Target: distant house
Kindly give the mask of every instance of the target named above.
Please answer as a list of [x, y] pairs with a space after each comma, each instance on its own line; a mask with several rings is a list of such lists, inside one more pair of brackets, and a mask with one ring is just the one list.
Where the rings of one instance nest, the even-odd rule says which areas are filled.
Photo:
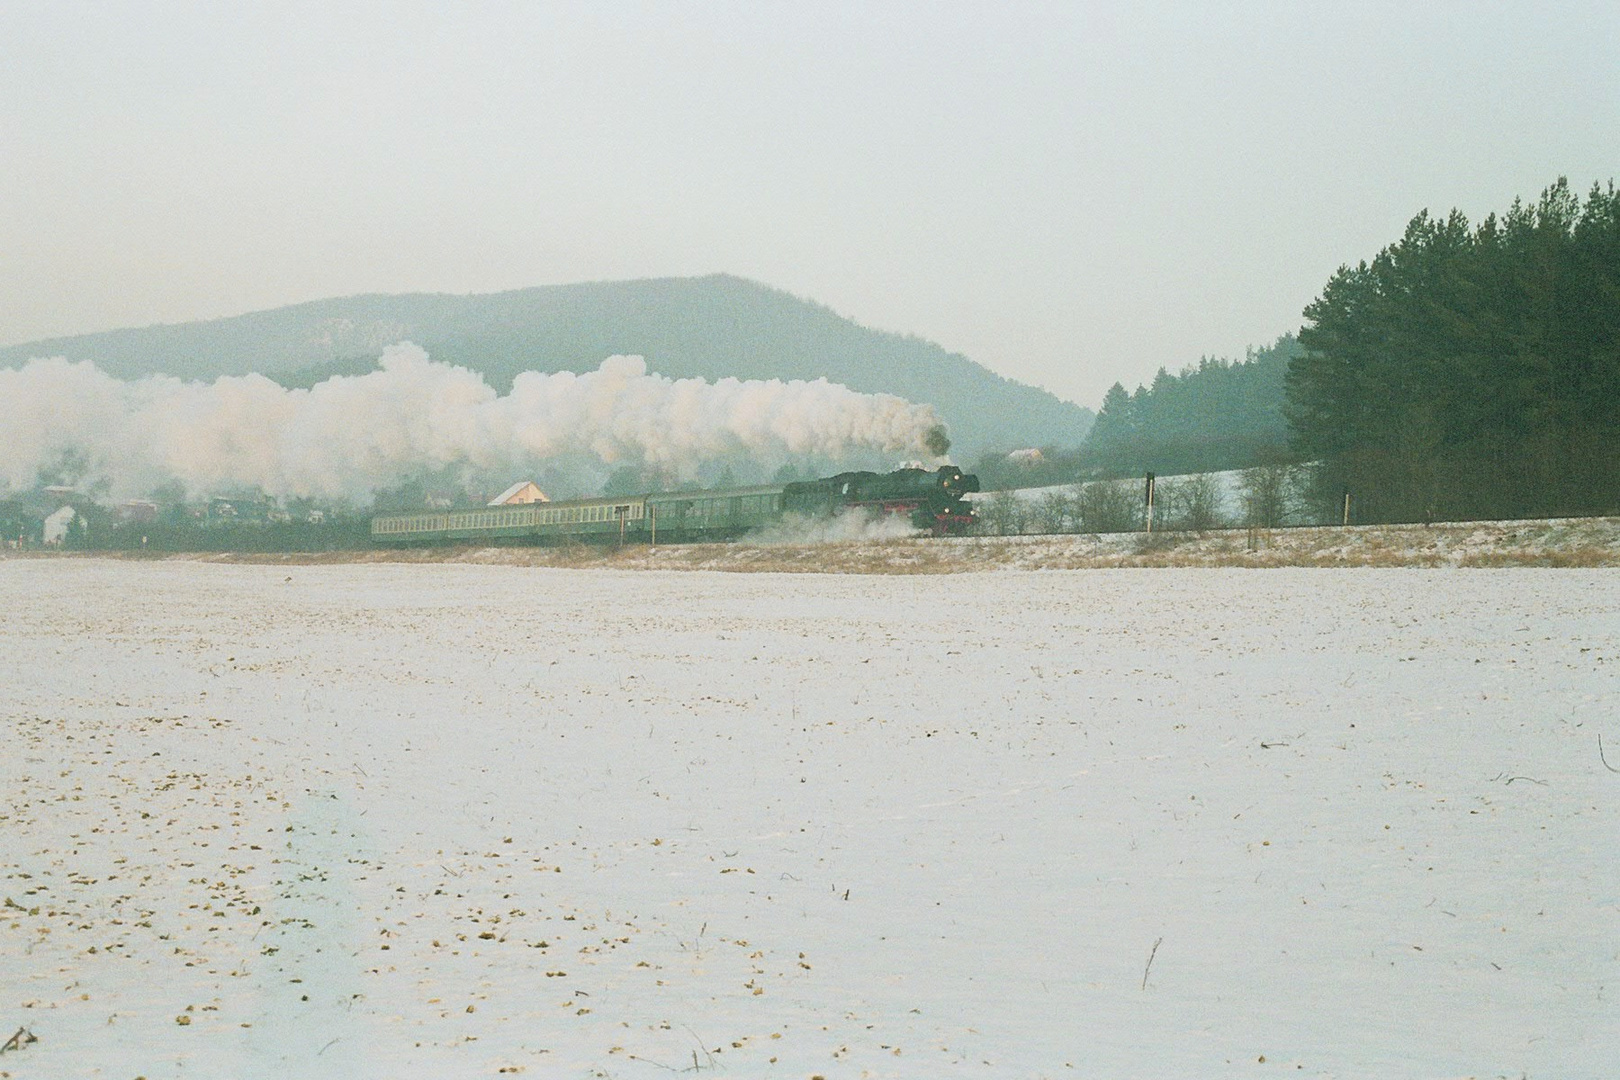
[[71, 524], [78, 514], [72, 506], [63, 506], [44, 518], [42, 540], [46, 545], [59, 546], [64, 543]]
[[206, 518], [212, 523], [235, 522], [262, 524], [273, 519], [272, 515], [277, 509], [273, 502], [261, 496], [242, 496], [238, 497], [214, 497], [209, 501], [206, 511]]
[[149, 523], [156, 520], [159, 508], [155, 502], [147, 499], [132, 499], [120, 504], [115, 511], [116, 520], [120, 523]]
[[489, 502], [488, 506], [513, 505], [540, 502], [550, 502], [549, 497], [531, 481], [521, 481], [514, 484]]

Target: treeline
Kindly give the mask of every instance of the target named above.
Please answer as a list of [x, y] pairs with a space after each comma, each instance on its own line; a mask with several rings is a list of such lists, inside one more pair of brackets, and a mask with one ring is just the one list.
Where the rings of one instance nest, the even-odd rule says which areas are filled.
[[1319, 495], [1324, 503], [1352, 491], [1358, 521], [1533, 517], [1620, 512], [1620, 193], [1595, 185], [1583, 203], [1561, 178], [1531, 206], [1518, 201], [1502, 216], [1491, 215], [1474, 228], [1457, 210], [1442, 218], [1419, 213], [1401, 239], [1367, 262], [1341, 268], [1305, 312], [1306, 323], [1286, 379], [1286, 410], [1297, 455], [1321, 462]]
[[1288, 430], [1283, 410], [1286, 376], [1290, 362], [1303, 351], [1293, 335], [1284, 335], [1269, 347], [1250, 350], [1243, 362], [1206, 358], [1174, 375], [1161, 367], [1151, 386], [1140, 386], [1130, 394], [1117, 382], [1108, 392], [1083, 447], [1083, 456], [1094, 471], [1119, 474], [1211, 472], [1244, 468], [1288, 456]]
[[1443, 217], [1419, 213], [1400, 238], [1370, 261], [1341, 268], [1306, 310], [1304, 328], [1236, 362], [1208, 359], [1128, 393], [1120, 383], [1109, 390], [1085, 443], [1075, 451], [985, 457], [975, 467], [987, 491], [1158, 473], [1172, 475], [1314, 462], [1307, 517], [1338, 521], [1348, 491], [1354, 520], [1370, 522], [1620, 513], [1620, 195], [1613, 184], [1594, 186], [1583, 201], [1561, 178], [1531, 204], [1520, 202], [1474, 226], [1457, 210]]
[[1118, 382], [1109, 390], [1087, 436], [1079, 447], [1065, 450], [1045, 448], [1037, 454], [986, 455], [972, 466], [987, 490], [1046, 486], [1109, 478], [1140, 477], [1149, 472], [1172, 475], [1235, 470], [1294, 462], [1284, 410], [1286, 375], [1290, 361], [1304, 350], [1294, 335], [1284, 335], [1268, 347], [1248, 350], [1245, 360], [1205, 358], [1175, 374], [1162, 367], [1151, 384], [1129, 392]]

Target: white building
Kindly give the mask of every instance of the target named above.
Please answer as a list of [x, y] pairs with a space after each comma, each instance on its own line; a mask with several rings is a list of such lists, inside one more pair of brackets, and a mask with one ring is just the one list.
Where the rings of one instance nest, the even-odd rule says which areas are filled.
[[43, 542], [47, 545], [61, 545], [65, 540], [70, 524], [78, 516], [72, 506], [62, 506], [43, 520]]

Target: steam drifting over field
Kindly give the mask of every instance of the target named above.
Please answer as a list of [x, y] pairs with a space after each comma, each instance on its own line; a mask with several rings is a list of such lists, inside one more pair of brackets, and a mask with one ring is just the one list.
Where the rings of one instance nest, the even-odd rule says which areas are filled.
[[799, 455], [839, 458], [862, 451], [939, 455], [950, 445], [933, 409], [887, 394], [864, 394], [824, 381], [673, 379], [649, 373], [641, 357], [611, 356], [594, 372], [522, 373], [507, 395], [499, 395], [476, 371], [432, 361], [422, 349], [405, 342], [383, 351], [378, 370], [359, 377], [333, 377], [307, 390], [284, 388], [264, 376], [223, 377], [209, 384], [156, 376], [125, 383], [89, 363], [37, 358], [20, 369], [0, 371], [0, 423], [9, 435], [0, 451], [0, 481], [12, 489], [27, 488], [47, 470], [123, 498], [177, 480], [192, 496], [254, 487], [269, 495], [368, 500], [373, 493], [427, 471], [456, 467], [505, 475], [524, 475], [543, 463], [581, 458], [607, 464], [637, 460], [681, 475], [730, 454], [747, 453], [763, 460]]

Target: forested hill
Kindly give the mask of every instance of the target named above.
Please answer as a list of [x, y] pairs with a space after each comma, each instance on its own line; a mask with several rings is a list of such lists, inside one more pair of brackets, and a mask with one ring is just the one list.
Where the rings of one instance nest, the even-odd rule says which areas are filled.
[[412, 340], [438, 359], [478, 370], [503, 393], [520, 371], [591, 370], [610, 354], [644, 355], [651, 371], [670, 377], [827, 379], [864, 392], [885, 392], [934, 406], [949, 426], [959, 461], [988, 449], [1079, 445], [1092, 422], [1092, 412], [1040, 389], [1001, 378], [975, 362], [922, 339], [868, 329], [817, 305], [752, 281], [721, 276], [541, 287], [494, 294], [458, 296], [443, 294], [371, 295], [319, 301], [219, 320], [115, 331], [0, 348], [0, 366], [16, 366], [31, 357], [59, 355], [92, 361], [120, 379], [161, 372], [190, 380], [257, 371], [290, 386], [307, 386], [331, 375], [370, 371], [381, 349], [400, 340]]
[[1297, 339], [1286, 334], [1269, 347], [1250, 351], [1243, 362], [1207, 358], [1175, 375], [1161, 368], [1152, 384], [1129, 393], [1117, 382], [1108, 392], [1085, 445], [1085, 461], [1096, 470], [1129, 474], [1152, 471], [1170, 474], [1244, 468], [1286, 454], [1290, 432], [1284, 415], [1285, 381], [1290, 361], [1302, 351]]

